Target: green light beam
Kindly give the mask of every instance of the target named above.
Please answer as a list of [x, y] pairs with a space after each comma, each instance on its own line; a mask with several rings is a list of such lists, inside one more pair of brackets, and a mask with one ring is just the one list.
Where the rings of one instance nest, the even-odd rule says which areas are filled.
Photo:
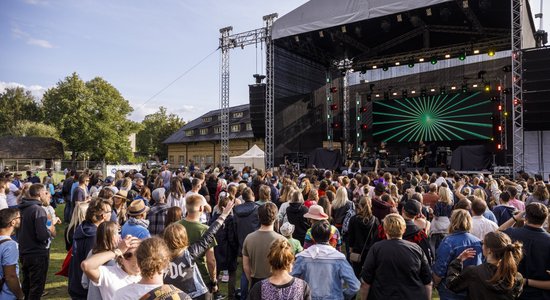
[[399, 142], [401, 142], [406, 139], [409, 135], [413, 135], [420, 130], [421, 130], [421, 126], [418, 122], [416, 126], [410, 130], [409, 131], [409, 132], [400, 139]]
[[469, 114], [459, 115], [455, 115], [439, 117], [439, 119], [446, 119], [453, 118], [451, 119], [458, 118], [468, 117], [483, 116], [490, 116], [493, 114], [491, 113], [476, 113], [474, 114]]
[[411, 116], [414, 116], [414, 114], [409, 112], [393, 106], [382, 102], [383, 101], [377, 101], [377, 104], [385, 106], [392, 109], [400, 111], [407, 114]]
[[440, 122], [447, 123], [451, 123], [460, 124], [469, 125], [477, 127], [493, 128], [493, 124], [483, 123], [478, 123], [461, 121], [447, 120], [439, 120]]
[[435, 112], [436, 115], [439, 115], [440, 111], [441, 110], [443, 109], [453, 101], [459, 96], [460, 96], [460, 94], [456, 94], [451, 98], [446, 101], [448, 102], [443, 101], [441, 102], [439, 107]]
[[[420, 114], [421, 112], [417, 110], [415, 111], [416, 108], [411, 106], [408, 106], [402, 103], [399, 100], [395, 99], [397, 100], [393, 100], [402, 106], [410, 110], [411, 110], [412, 113], [416, 114]], [[407, 100], [406, 97], [405, 100]]]
[[[433, 109], [434, 115], [436, 111], [439, 107], [440, 103], [442, 103], [444, 102], [449, 95], [450, 94], [445, 94], [445, 96], [443, 97], [439, 97], [436, 102], [435, 102], [433, 106]], [[441, 99], [441, 102], [440, 101]]]
[[[409, 99], [405, 99], [410, 106], [415, 108], [420, 116], [421, 112], [422, 113], [419, 107], [410, 102]], [[410, 98], [413, 99], [415, 98]]]
[[490, 137], [485, 136], [474, 132], [457, 127], [454, 127], [450, 125], [443, 123], [440, 124], [442, 125], [453, 128], [454, 129], [471, 135], [477, 137], [481, 139], [490, 140]]
[[411, 120], [395, 120], [391, 121], [387, 121], [373, 122], [373, 125], [378, 125], [389, 124], [398, 123], [407, 122], [411, 122]]
[[[439, 129], [440, 125], [436, 123], [434, 127], [435, 131], [442, 134], [446, 139], [450, 141], [452, 139], [446, 135], [445, 132], [443, 132], [440, 128]], [[440, 140], [443, 140], [441, 137]]]
[[454, 136], [459, 140], [465, 140], [465, 139], [441, 125], [445, 125], [443, 124], [438, 122], [437, 125], [441, 130], [445, 130], [446, 131], [450, 134]]
[[373, 136], [378, 135], [395, 130], [411, 125], [407, 123], [408, 124], [405, 124], [394, 127], [381, 131], [374, 133], [373, 132]]
[[451, 105], [446, 107], [441, 111], [438, 113], [441, 115], [443, 115], [444, 112], [447, 111], [452, 108], [480, 94], [482, 92], [478, 91], [467, 97], [460, 100], [461, 101], [455, 102], [455, 103]]
[[464, 110], [478, 106], [488, 104], [486, 103], [490, 103], [490, 100], [485, 100], [487, 101], [484, 101], [477, 103], [464, 107], [457, 109], [454, 110], [449, 112], [443, 113], [440, 115], [443, 116], [460, 111]]
[[[400, 131], [390, 137], [385, 140], [389, 140], [388, 141], [393, 139], [400, 135], [405, 133], [406, 132], [408, 131]], [[418, 123], [419, 122], [414, 122], [410, 125], [414, 125]], [[413, 130], [409, 130], [409, 132], [411, 131]]]
[[409, 119], [417, 119], [417, 116], [405, 116], [397, 114], [386, 113], [380, 112], [373, 112], [373, 115], [382, 115], [396, 117], [404, 118]]

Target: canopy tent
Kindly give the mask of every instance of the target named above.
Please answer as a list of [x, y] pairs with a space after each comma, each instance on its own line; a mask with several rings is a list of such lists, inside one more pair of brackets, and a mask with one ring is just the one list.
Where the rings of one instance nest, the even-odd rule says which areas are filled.
[[250, 166], [254, 168], [261, 169], [265, 169], [265, 152], [255, 145], [247, 151], [241, 155], [232, 157], [230, 157], [230, 165], [236, 168], [241, 168], [246, 166]]

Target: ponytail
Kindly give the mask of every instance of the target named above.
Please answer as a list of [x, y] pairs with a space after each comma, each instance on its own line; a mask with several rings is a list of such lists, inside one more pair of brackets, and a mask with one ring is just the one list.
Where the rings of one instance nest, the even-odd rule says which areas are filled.
[[515, 276], [519, 262], [521, 261], [522, 255], [522, 244], [516, 241], [517, 242], [512, 243], [509, 237], [505, 233], [499, 232], [490, 232], [485, 237], [485, 241], [486, 245], [492, 252], [495, 259], [498, 260], [497, 269], [494, 275], [488, 282], [492, 284], [502, 284], [510, 289], [515, 285]]

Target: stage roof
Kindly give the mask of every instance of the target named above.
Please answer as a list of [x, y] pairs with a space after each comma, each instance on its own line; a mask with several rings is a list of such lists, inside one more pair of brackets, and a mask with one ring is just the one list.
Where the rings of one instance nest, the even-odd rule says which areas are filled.
[[[467, 52], [475, 50], [486, 51], [490, 49], [498, 51], [511, 49], [511, 0], [338, 0], [312, 0], [274, 21], [272, 36], [278, 46], [325, 65], [330, 65], [339, 60], [352, 59], [354, 67], [380, 64], [385, 61], [389, 63], [419, 54], [438, 56], [450, 51], [457, 52]], [[535, 30], [528, 1], [524, 0], [523, 21], [523, 48], [534, 47], [533, 34]]]

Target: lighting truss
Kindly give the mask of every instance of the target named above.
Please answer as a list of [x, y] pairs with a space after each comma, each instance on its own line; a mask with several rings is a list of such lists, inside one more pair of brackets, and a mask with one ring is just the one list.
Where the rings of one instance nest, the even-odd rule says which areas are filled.
[[524, 169], [524, 135], [523, 118], [522, 83], [522, 53], [521, 49], [522, 37], [522, 0], [510, 0], [512, 5], [511, 15], [512, 21], [512, 77], [512, 124], [513, 146], [513, 165], [514, 173], [516, 174]]

